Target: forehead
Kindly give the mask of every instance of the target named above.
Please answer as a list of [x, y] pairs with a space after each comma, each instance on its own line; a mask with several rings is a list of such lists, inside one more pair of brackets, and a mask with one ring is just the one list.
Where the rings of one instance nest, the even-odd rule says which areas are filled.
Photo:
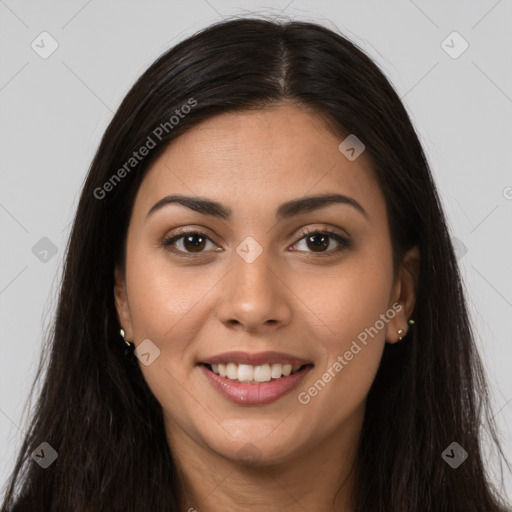
[[172, 142], [147, 172], [138, 193], [136, 206], [148, 210], [156, 201], [171, 193], [207, 196], [228, 205], [238, 205], [232, 209], [253, 215], [255, 209], [281, 203], [301, 196], [337, 192], [353, 197], [376, 215], [382, 214], [384, 200], [372, 170], [370, 160], [364, 152], [352, 162], [337, 148], [344, 138], [331, 132], [322, 118], [313, 111], [291, 104], [281, 104], [262, 110], [224, 113], [203, 121]]

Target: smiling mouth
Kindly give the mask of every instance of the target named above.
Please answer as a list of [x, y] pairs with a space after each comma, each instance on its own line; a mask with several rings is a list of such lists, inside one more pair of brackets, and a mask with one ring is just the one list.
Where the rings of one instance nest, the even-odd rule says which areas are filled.
[[304, 368], [314, 366], [310, 363], [301, 365], [283, 364], [278, 363], [258, 365], [240, 364], [230, 362], [228, 363], [212, 364], [202, 363], [203, 366], [213, 373], [220, 376], [238, 383], [249, 384], [260, 384], [278, 380], [295, 374]]

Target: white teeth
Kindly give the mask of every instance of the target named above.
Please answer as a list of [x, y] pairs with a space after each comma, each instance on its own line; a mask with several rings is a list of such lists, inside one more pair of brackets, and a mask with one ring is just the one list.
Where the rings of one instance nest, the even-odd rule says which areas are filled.
[[232, 380], [237, 379], [238, 370], [238, 366], [234, 363], [228, 363], [226, 367], [227, 373], [227, 378], [232, 379]]
[[258, 382], [266, 382], [271, 380], [271, 373], [270, 366], [267, 364], [266, 364], [254, 367], [254, 380]]
[[[242, 364], [238, 365], [238, 370], [236, 374], [235, 372], [235, 377], [229, 377], [234, 379], [238, 378], [239, 381], [247, 382], [251, 382], [253, 379], [254, 371], [254, 367], [250, 365], [249, 365]], [[237, 367], [237, 365], [233, 363], [230, 363], [230, 365], [233, 364], [233, 366]]]
[[236, 363], [231, 362], [226, 364], [212, 364], [211, 367], [213, 372], [223, 377], [226, 377], [232, 380], [236, 380], [247, 383], [257, 383], [268, 382], [272, 379], [280, 378], [283, 376], [288, 376], [301, 368], [301, 365], [281, 364], [265, 364], [256, 366], [244, 364], [237, 365]]
[[282, 365], [280, 364], [272, 364], [271, 371], [271, 377], [274, 378], [280, 378], [282, 374]]

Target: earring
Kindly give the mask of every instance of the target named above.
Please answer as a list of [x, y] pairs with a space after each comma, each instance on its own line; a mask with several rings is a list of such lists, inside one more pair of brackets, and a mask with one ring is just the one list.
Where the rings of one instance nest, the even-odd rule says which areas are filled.
[[[397, 332], [399, 336], [399, 341], [402, 340], [405, 335], [404, 336], [404, 331], [403, 329], [399, 329]], [[413, 319], [409, 319], [408, 322], [408, 323], [411, 327], [415, 323]]]
[[125, 358], [129, 356], [134, 353], [133, 352], [135, 345], [135, 344], [130, 342], [125, 339], [125, 333], [123, 329], [121, 327], [120, 332], [120, 334], [122, 337], [126, 345], [124, 348], [123, 354]]
[[125, 338], [125, 333], [123, 329], [121, 327], [120, 332], [120, 334], [122, 337], [124, 341], [128, 347], [131, 347], [131, 342], [127, 341]]

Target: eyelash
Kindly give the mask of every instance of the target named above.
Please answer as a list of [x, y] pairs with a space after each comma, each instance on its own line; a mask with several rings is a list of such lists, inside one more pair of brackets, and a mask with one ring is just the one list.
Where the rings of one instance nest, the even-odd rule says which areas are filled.
[[[312, 230], [304, 230], [300, 233], [301, 237], [292, 245], [294, 246], [309, 236], [316, 235], [326, 235], [333, 239], [340, 244], [338, 247], [325, 252], [316, 253], [311, 251], [307, 253], [315, 256], [313, 257], [331, 257], [339, 253], [344, 250], [352, 247], [352, 244], [350, 240], [332, 231], [314, 229]], [[177, 234], [163, 240], [162, 242], [162, 246], [178, 256], [188, 258], [197, 258], [204, 254], [204, 251], [196, 253], [190, 253], [176, 249], [171, 245], [176, 241], [190, 235], [197, 235], [209, 241], [213, 242], [205, 233], [193, 230], [183, 230]]]

